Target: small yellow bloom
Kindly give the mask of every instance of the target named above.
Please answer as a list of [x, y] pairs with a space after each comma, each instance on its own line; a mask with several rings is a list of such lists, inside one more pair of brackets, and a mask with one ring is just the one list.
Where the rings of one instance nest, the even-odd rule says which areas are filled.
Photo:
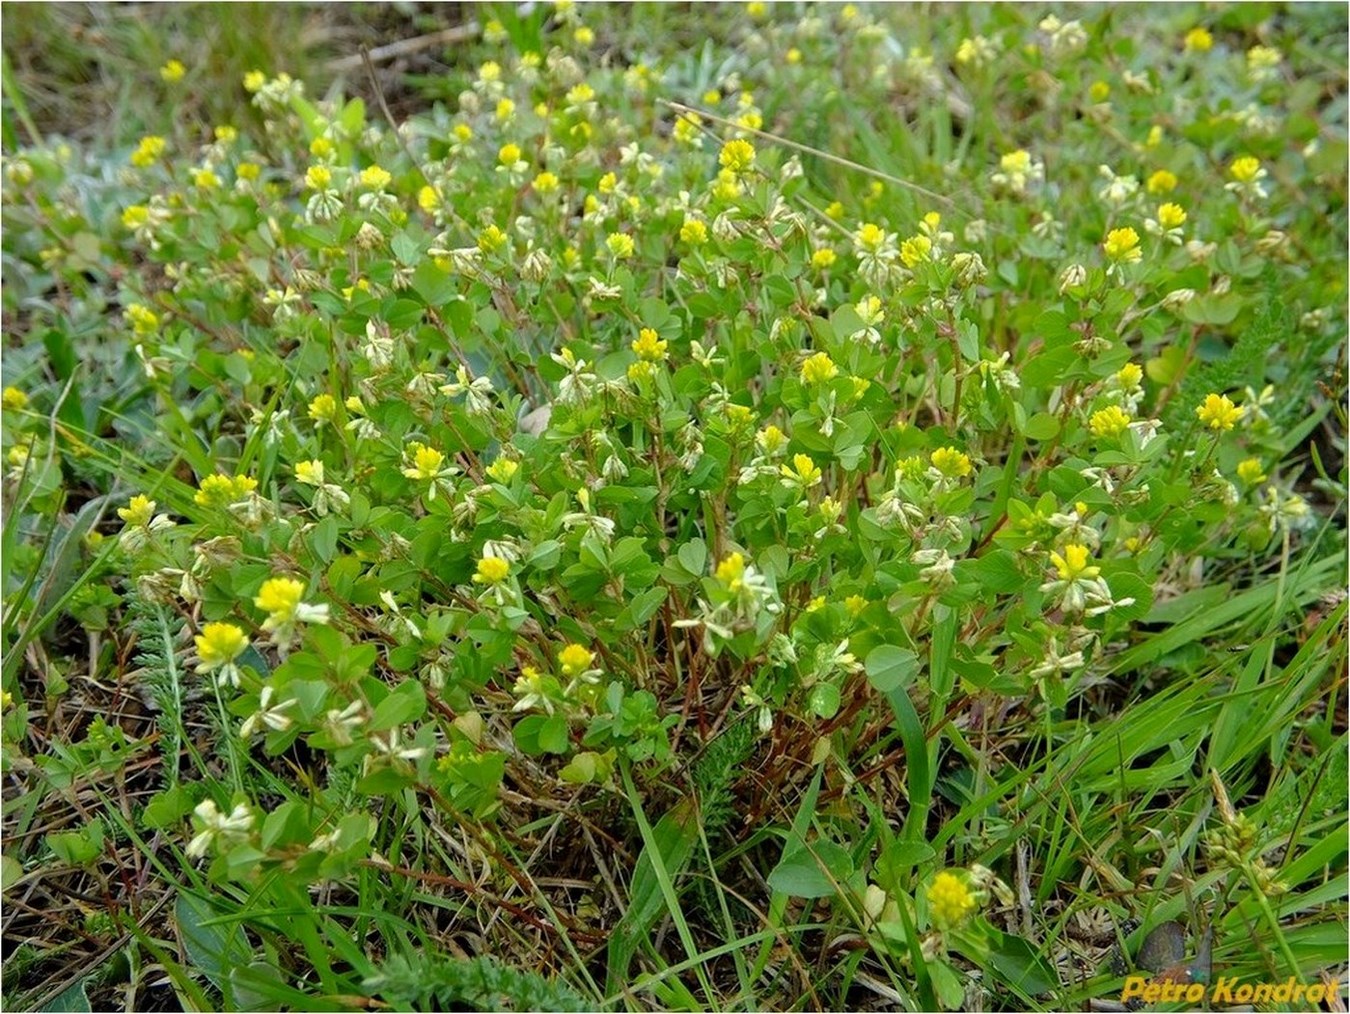
[[1003, 172], [1009, 174], [1024, 174], [1028, 172], [1031, 164], [1031, 155], [1025, 150], [1019, 149], [1003, 155], [1000, 159], [1000, 167]]
[[1257, 179], [1261, 171], [1261, 163], [1258, 158], [1251, 156], [1243, 156], [1234, 160], [1229, 167], [1229, 174], [1240, 183], [1250, 183]]
[[360, 182], [363, 187], [373, 190], [383, 190], [392, 180], [391, 174], [377, 164], [364, 168], [359, 175]]
[[818, 270], [824, 270], [833, 266], [837, 259], [837, 255], [835, 250], [828, 247], [823, 247], [812, 252], [811, 261], [812, 266]]
[[308, 406], [308, 415], [310, 419], [321, 425], [325, 423], [332, 423], [336, 415], [337, 409], [337, 402], [333, 395], [326, 393], [321, 393], [312, 399]]
[[498, 156], [498, 160], [501, 165], [508, 167], [513, 167], [517, 162], [521, 161], [522, 150], [518, 144], [508, 142], [499, 149]]
[[1133, 228], [1126, 227], [1111, 230], [1103, 243], [1103, 249], [1109, 259], [1116, 262], [1127, 263], [1133, 263], [1139, 261], [1142, 257], [1142, 252], [1139, 248], [1139, 236]]
[[492, 585], [499, 584], [505, 580], [510, 572], [510, 565], [508, 561], [497, 556], [484, 556], [478, 562], [473, 578], [474, 582]]
[[312, 165], [306, 171], [306, 183], [309, 188], [318, 191], [326, 190], [332, 182], [332, 174], [330, 169], [323, 165]]
[[153, 334], [158, 329], [160, 322], [159, 317], [150, 308], [138, 303], [130, 303], [124, 311], [124, 317], [130, 323], [135, 334], [141, 338]]
[[1146, 188], [1149, 194], [1157, 195], [1169, 193], [1178, 186], [1178, 179], [1175, 174], [1165, 169], [1160, 169], [1151, 174], [1146, 181]]
[[559, 652], [558, 659], [564, 676], [573, 677], [581, 674], [590, 668], [594, 659], [594, 653], [582, 645], [574, 643], [570, 643]]
[[956, 927], [963, 923], [977, 907], [977, 902], [972, 892], [963, 880], [951, 872], [943, 871], [935, 877], [926, 894], [930, 910], [935, 922], [947, 927]]
[[1163, 228], [1168, 230], [1180, 227], [1187, 221], [1187, 213], [1180, 205], [1169, 202], [1161, 205], [1158, 210], [1158, 222]]
[[251, 93], [255, 93], [261, 90], [266, 84], [266, 76], [261, 70], [254, 70], [246, 73], [243, 79], [243, 86], [245, 90]]
[[29, 400], [24, 391], [12, 386], [6, 386], [0, 399], [0, 403], [7, 410], [20, 411], [28, 405]]
[[248, 181], [255, 181], [259, 178], [261, 171], [261, 165], [251, 162], [240, 162], [236, 168], [236, 178]]
[[182, 80], [186, 73], [186, 69], [183, 63], [176, 59], [170, 59], [160, 68], [159, 72], [162, 79], [168, 83], [175, 83]]
[[192, 176], [194, 185], [199, 189], [205, 190], [214, 189], [220, 186], [220, 178], [209, 168], [201, 168], [193, 171]]
[[857, 594], [848, 597], [844, 600], [844, 604], [851, 616], [856, 617], [867, 607], [868, 603], [866, 598]]
[[297, 579], [289, 578], [271, 578], [263, 583], [254, 599], [254, 605], [269, 614], [269, 618], [277, 622], [273, 625], [279, 625], [293, 618], [304, 594], [305, 584]]
[[1260, 460], [1254, 457], [1245, 459], [1239, 463], [1236, 470], [1239, 479], [1249, 486], [1254, 486], [1267, 480], [1267, 476]]
[[499, 458], [486, 468], [486, 474], [495, 481], [502, 484], [508, 483], [518, 471], [520, 465], [515, 460], [508, 458]]
[[162, 155], [166, 146], [165, 138], [154, 135], [149, 135], [141, 138], [136, 149], [130, 157], [131, 165], [142, 168], [147, 167], [155, 163]]
[[708, 238], [708, 230], [706, 225], [701, 219], [686, 217], [683, 222], [679, 234], [682, 241], [692, 246], [697, 246], [706, 243]]
[[844, 204], [837, 200], [830, 203], [824, 210], [826, 216], [832, 219], [837, 220], [842, 218], [845, 212]]
[[1143, 370], [1138, 364], [1132, 362], [1125, 364], [1116, 374], [1116, 379], [1121, 388], [1127, 390], [1134, 390], [1140, 386], [1143, 376]]
[[1052, 551], [1049, 555], [1060, 579], [1071, 583], [1081, 578], [1090, 580], [1100, 575], [1100, 567], [1092, 564], [1090, 552], [1087, 546], [1080, 544], [1068, 544], [1063, 547], [1063, 555]]
[[1127, 430], [1131, 420], [1129, 415], [1120, 406], [1112, 405], [1093, 413], [1089, 421], [1089, 427], [1093, 436], [1100, 438], [1118, 436]]
[[148, 206], [144, 205], [132, 205], [124, 209], [121, 218], [122, 223], [125, 228], [133, 230], [149, 224], [150, 214]]
[[732, 593], [739, 592], [743, 586], [743, 580], [746, 567], [744, 558], [740, 552], [734, 552], [718, 563], [715, 572], [716, 579]]
[[900, 256], [906, 267], [912, 268], [921, 262], [928, 260], [932, 249], [932, 241], [925, 235], [916, 235], [905, 240], [900, 246]]
[[627, 259], [633, 255], [635, 247], [632, 237], [623, 233], [612, 233], [607, 236], [606, 245], [612, 255], [617, 259]]
[[1089, 89], [1089, 99], [1094, 103], [1100, 103], [1104, 102], [1109, 98], [1110, 92], [1110, 87], [1107, 82], [1098, 80], [1094, 82]]
[[780, 471], [783, 477], [806, 487], [814, 486], [821, 481], [822, 473], [820, 469], [808, 455], [798, 454], [793, 456], [793, 464], [791, 468], [786, 465], [780, 466]]
[[504, 121], [508, 120], [514, 115], [515, 109], [515, 105], [514, 101], [508, 98], [502, 98], [497, 103], [495, 109], [495, 116], [498, 121]]
[[127, 507], [118, 509], [117, 514], [128, 527], [146, 527], [153, 518], [156, 506], [156, 502], [143, 495], [136, 495], [130, 499]]
[[1244, 415], [1244, 408], [1238, 407], [1225, 395], [1210, 393], [1202, 404], [1196, 408], [1196, 415], [1202, 423], [1215, 430], [1232, 430], [1236, 424]]
[[787, 439], [784, 433], [776, 425], [770, 424], [763, 428], [756, 436], [756, 443], [765, 455], [772, 456], [783, 447]]
[[490, 224], [479, 234], [477, 246], [485, 253], [493, 253], [503, 248], [509, 241], [509, 237], [496, 224]]
[[794, 47], [787, 49], [785, 56], [786, 62], [790, 65], [796, 65], [801, 63], [802, 55], [800, 49]]
[[822, 351], [814, 354], [803, 362], [800, 373], [802, 382], [808, 384], [817, 384], [826, 382], [836, 377], [839, 372], [837, 366], [828, 354]]
[[332, 140], [328, 137], [322, 135], [314, 138], [310, 143], [309, 148], [310, 154], [319, 159], [330, 159], [334, 154], [336, 149]]
[[930, 456], [930, 464], [946, 478], [963, 478], [971, 474], [972, 466], [970, 458], [964, 453], [952, 446], [946, 446], [933, 451]]
[[318, 459], [297, 462], [294, 468], [294, 473], [297, 481], [305, 485], [321, 486], [324, 482], [324, 466], [322, 461]]
[[858, 230], [855, 236], [856, 243], [869, 253], [876, 253], [880, 251], [885, 242], [886, 236], [882, 228], [872, 223], [864, 223]]
[[639, 333], [639, 337], [631, 343], [632, 351], [638, 355], [640, 359], [651, 362], [661, 361], [667, 358], [667, 352], [668, 342], [659, 338], [658, 332], [650, 328], [642, 328]]
[[1213, 36], [1204, 26], [1196, 26], [1188, 31], [1184, 37], [1183, 43], [1185, 51], [1202, 53], [1209, 51], [1213, 45]]
[[257, 487], [257, 480], [247, 476], [237, 476], [231, 477], [218, 474], [213, 474], [202, 479], [193, 501], [200, 507], [226, 507], [243, 499]]
[[235, 127], [228, 125], [221, 125], [215, 127], [213, 131], [213, 135], [216, 141], [222, 144], [229, 144], [234, 142], [238, 136], [238, 132]]
[[570, 89], [566, 94], [566, 100], [569, 106], [578, 106], [593, 100], [595, 94], [593, 89], [587, 82], [581, 82]]
[[456, 140], [462, 143], [469, 141], [473, 136], [472, 128], [466, 123], [461, 122], [454, 125], [452, 129], [452, 133]]
[[435, 188], [429, 185], [425, 185], [419, 189], [417, 197], [419, 207], [425, 212], [430, 213], [434, 213], [441, 205], [441, 199]]
[[195, 642], [199, 659], [204, 667], [211, 669], [233, 662], [248, 646], [248, 640], [243, 630], [234, 624], [222, 622], [213, 622], [205, 625], [201, 634], [195, 637]]
[[403, 469], [403, 474], [409, 478], [420, 480], [434, 480], [439, 476], [445, 459], [443, 453], [418, 442], [414, 442], [409, 445], [412, 465]]
[[752, 167], [756, 158], [756, 152], [754, 147], [749, 141], [742, 139], [733, 139], [724, 144], [719, 155], [719, 164], [735, 173], [740, 174], [744, 173]]
[[593, 30], [587, 26], [582, 25], [573, 32], [573, 37], [577, 44], [584, 47], [588, 47], [593, 44], [595, 36]]
[[552, 193], [558, 189], [560, 182], [556, 174], [550, 171], [542, 171], [534, 178], [532, 186], [535, 191], [542, 194]]

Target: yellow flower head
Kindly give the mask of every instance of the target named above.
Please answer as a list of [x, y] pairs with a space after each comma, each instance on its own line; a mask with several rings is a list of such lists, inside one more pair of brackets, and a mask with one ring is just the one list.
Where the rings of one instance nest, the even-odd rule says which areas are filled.
[[502, 166], [513, 167], [517, 162], [521, 161], [522, 150], [518, 144], [508, 142], [499, 148], [498, 157], [498, 161]]
[[419, 207], [425, 212], [432, 213], [438, 209], [441, 205], [441, 199], [435, 188], [429, 185], [425, 185], [419, 189], [417, 197]]
[[156, 506], [156, 502], [143, 495], [136, 495], [130, 499], [127, 507], [118, 509], [117, 514], [125, 523], [129, 527], [144, 527], [148, 525], [153, 517]]
[[839, 371], [836, 365], [829, 355], [822, 351], [814, 354], [803, 362], [800, 373], [802, 382], [808, 384], [817, 384], [826, 382], [836, 377]]
[[1169, 193], [1178, 186], [1178, 177], [1167, 169], [1160, 169], [1151, 174], [1146, 181], [1146, 188], [1149, 194], [1157, 195]]
[[1116, 262], [1131, 263], [1139, 261], [1142, 256], [1142, 252], [1139, 248], [1139, 236], [1133, 228], [1127, 227], [1111, 230], [1103, 243], [1103, 249], [1109, 259]]
[[743, 580], [746, 567], [744, 558], [740, 552], [733, 552], [719, 563], [715, 570], [715, 578], [730, 591], [734, 593], [739, 591], [743, 585]]
[[855, 235], [856, 243], [866, 251], [872, 253], [878, 253], [885, 243], [886, 235], [882, 228], [873, 223], [863, 223]]
[[441, 452], [418, 442], [414, 442], [408, 446], [411, 457], [412, 466], [403, 468], [403, 474], [410, 478], [420, 480], [434, 480], [440, 475], [445, 458]]
[[638, 355], [640, 359], [651, 362], [663, 361], [667, 356], [667, 350], [668, 342], [660, 339], [658, 333], [650, 328], [642, 328], [639, 333], [639, 337], [631, 343], [632, 351]]
[[205, 190], [218, 188], [220, 185], [220, 178], [209, 168], [201, 168], [193, 171], [192, 176], [194, 185], [199, 189]]
[[770, 456], [774, 455], [786, 443], [786, 436], [777, 425], [770, 424], [763, 428], [756, 436], [756, 443], [763, 453]]
[[220, 125], [213, 128], [213, 135], [216, 141], [222, 144], [229, 144], [234, 142], [238, 136], [238, 132], [236, 128], [230, 125]]
[[811, 258], [811, 263], [813, 267], [819, 270], [827, 269], [834, 265], [837, 259], [837, 255], [834, 249], [828, 247], [824, 247], [813, 251]]
[[1187, 221], [1187, 213], [1180, 205], [1169, 202], [1161, 205], [1158, 210], [1158, 223], [1165, 229], [1171, 229], [1178, 228]]
[[811, 457], [805, 454], [798, 454], [793, 456], [793, 464], [791, 468], [786, 465], [781, 466], [780, 470], [783, 477], [806, 487], [814, 486], [821, 481], [822, 473]]
[[1210, 32], [1202, 26], [1196, 26], [1188, 31], [1184, 37], [1183, 43], [1185, 51], [1194, 52], [1207, 52], [1213, 47], [1213, 38]]
[[4, 409], [17, 411], [26, 408], [29, 400], [24, 391], [12, 386], [6, 386], [0, 396], [0, 402]]
[[124, 227], [133, 230], [149, 224], [150, 212], [147, 205], [129, 205], [122, 213], [121, 220]]
[[861, 614], [868, 604], [867, 599], [861, 595], [855, 594], [847, 597], [844, 601], [844, 604], [851, 616], [856, 617]]
[[512, 479], [519, 469], [519, 463], [511, 458], [500, 457], [485, 469], [486, 474], [496, 482], [506, 484]]
[[502, 98], [497, 103], [495, 109], [495, 116], [498, 121], [504, 122], [510, 119], [514, 115], [515, 109], [515, 105], [514, 101], [508, 98]]
[[1239, 463], [1236, 470], [1239, 479], [1249, 486], [1256, 485], [1267, 480], [1267, 476], [1260, 460], [1254, 457], [1245, 459]]
[[1229, 167], [1229, 172], [1233, 179], [1241, 183], [1250, 183], [1256, 180], [1261, 171], [1261, 164], [1258, 158], [1251, 156], [1243, 156], [1234, 160]]
[[584, 25], [577, 28], [573, 34], [573, 38], [580, 46], [587, 47], [593, 44], [595, 36], [593, 30], [589, 27]]
[[613, 192], [617, 185], [618, 180], [616, 174], [612, 172], [606, 172], [600, 179], [597, 184], [598, 191], [603, 194], [608, 194]]
[[680, 230], [680, 240], [692, 246], [702, 245], [708, 241], [708, 230], [706, 224], [701, 219], [685, 217]]
[[1003, 155], [1000, 160], [1000, 169], [1006, 174], [1026, 174], [1031, 166], [1031, 155], [1025, 150], [1019, 149]]
[[935, 877], [926, 894], [931, 914], [935, 922], [946, 927], [956, 927], [963, 923], [976, 908], [977, 904], [974, 894], [962, 879], [949, 871], [942, 871]]
[[558, 659], [563, 675], [573, 677], [581, 674], [591, 667], [594, 657], [594, 653], [582, 645], [574, 643], [570, 643], [559, 652]]
[[755, 148], [749, 141], [742, 139], [733, 139], [724, 144], [719, 155], [719, 164], [735, 173], [742, 174], [749, 170], [754, 163], [756, 156]]
[[313, 139], [309, 145], [309, 152], [315, 157], [321, 159], [327, 159], [334, 155], [336, 148], [332, 140], [328, 137], [321, 135]]
[[269, 617], [279, 622], [284, 622], [292, 618], [304, 595], [305, 584], [297, 579], [289, 578], [271, 578], [263, 583], [254, 599], [255, 606], [268, 613]]
[[251, 162], [240, 162], [236, 167], [236, 177], [241, 180], [254, 181], [259, 178], [261, 171], [261, 165]]
[[634, 241], [630, 235], [615, 232], [608, 235], [606, 241], [606, 245], [612, 255], [617, 259], [626, 259], [633, 255], [635, 248]]
[[532, 186], [534, 190], [539, 193], [551, 193], [557, 190], [560, 182], [556, 174], [550, 171], [542, 171], [534, 178]]
[[170, 59], [160, 68], [159, 72], [162, 79], [168, 83], [175, 83], [183, 79], [186, 73], [186, 69], [183, 63], [176, 59]]
[[1143, 376], [1143, 369], [1137, 364], [1132, 362], [1124, 365], [1116, 374], [1116, 379], [1121, 388], [1128, 390], [1134, 390], [1140, 386]]
[[494, 556], [484, 556], [478, 562], [473, 578], [474, 582], [490, 585], [497, 585], [504, 581], [510, 573], [510, 565], [507, 560]]
[[491, 253], [499, 250], [508, 243], [509, 237], [495, 224], [490, 224], [479, 234], [477, 246], [485, 253]]
[[248, 646], [248, 640], [243, 630], [234, 624], [222, 622], [213, 622], [205, 625], [201, 634], [195, 637], [197, 652], [202, 665], [209, 669], [218, 667], [234, 661]]
[[309, 188], [318, 191], [328, 188], [332, 180], [332, 172], [326, 165], [312, 165], [306, 171], [306, 183]]
[[124, 317], [131, 325], [135, 334], [140, 337], [151, 335], [158, 329], [160, 322], [159, 317], [150, 308], [138, 303], [130, 303], [124, 311]]
[[1100, 567], [1092, 565], [1089, 547], [1081, 544], [1068, 544], [1063, 547], [1063, 555], [1052, 551], [1049, 555], [1060, 579], [1064, 581], [1071, 582], [1081, 579], [1094, 579], [1100, 574]]
[[790, 65], [796, 65], [801, 63], [802, 57], [801, 50], [795, 47], [791, 47], [786, 51], [785, 56], [786, 62]]
[[247, 476], [227, 476], [216, 474], [202, 478], [193, 501], [200, 507], [226, 507], [243, 499], [257, 487], [257, 480]]
[[933, 450], [930, 456], [930, 463], [942, 475], [947, 478], [962, 478], [970, 475], [972, 468], [971, 460], [967, 455], [951, 445]]
[[322, 461], [318, 459], [297, 462], [294, 468], [294, 473], [297, 481], [305, 485], [321, 486], [324, 482], [324, 466]]
[[1237, 406], [1225, 395], [1210, 393], [1205, 400], [1195, 411], [1199, 420], [1213, 430], [1232, 430], [1236, 423], [1244, 416], [1244, 409]]
[[469, 141], [473, 136], [472, 128], [466, 123], [461, 122], [454, 125], [452, 129], [452, 135], [458, 142], [463, 143]]
[[1089, 421], [1089, 425], [1092, 435], [1099, 438], [1119, 436], [1127, 430], [1131, 420], [1129, 414], [1116, 404], [1093, 413]]
[[162, 155], [165, 149], [166, 143], [164, 138], [156, 135], [150, 135], [141, 138], [136, 149], [130, 157], [131, 165], [142, 168], [147, 167], [155, 163]]
[[906, 267], [913, 268], [920, 262], [928, 260], [932, 249], [932, 241], [926, 235], [915, 235], [905, 240], [900, 246], [900, 256]]
[[337, 401], [333, 395], [326, 393], [321, 393], [312, 399], [308, 407], [308, 416], [318, 424], [330, 423], [334, 420], [337, 410]]
[[363, 169], [359, 176], [360, 182], [363, 187], [373, 190], [383, 190], [392, 180], [392, 175], [380, 166], [376, 164]]
[[246, 73], [243, 79], [243, 86], [245, 90], [251, 93], [255, 93], [261, 90], [266, 84], [266, 76], [261, 70], [254, 70]]

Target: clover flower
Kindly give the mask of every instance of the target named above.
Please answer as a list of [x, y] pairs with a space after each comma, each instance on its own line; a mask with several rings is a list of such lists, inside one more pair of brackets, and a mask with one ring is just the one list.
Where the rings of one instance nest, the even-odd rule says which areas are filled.
[[292, 719], [284, 713], [299, 703], [296, 699], [290, 698], [275, 705], [271, 703], [276, 692], [274, 686], [268, 685], [261, 689], [257, 710], [246, 718], [240, 729], [240, 737], [246, 740], [251, 738], [253, 734], [266, 728], [276, 731], [284, 731], [292, 725]]
[[257, 480], [251, 477], [238, 475], [231, 477], [217, 474], [213, 474], [202, 479], [193, 501], [200, 507], [231, 507], [245, 501], [258, 485]]
[[1100, 438], [1119, 436], [1128, 429], [1131, 421], [1130, 415], [1117, 405], [1112, 405], [1093, 413], [1089, 421], [1089, 427], [1093, 436]]
[[197, 672], [201, 674], [216, 673], [217, 684], [222, 686], [227, 683], [238, 688], [240, 681], [240, 673], [235, 662], [238, 657], [248, 646], [248, 639], [241, 627], [225, 622], [213, 622], [205, 625], [201, 634], [194, 638], [198, 659]]
[[1139, 236], [1133, 228], [1125, 227], [1110, 230], [1102, 244], [1103, 251], [1110, 262], [1106, 273], [1111, 274], [1119, 265], [1138, 263], [1142, 258], [1142, 252], [1139, 246]]
[[742, 139], [734, 139], [726, 142], [719, 153], [719, 165], [728, 170], [739, 175], [748, 172], [755, 162], [756, 156], [755, 148], [749, 141]]
[[1263, 168], [1259, 159], [1252, 156], [1244, 156], [1236, 159], [1229, 165], [1229, 174], [1232, 178], [1225, 186], [1226, 190], [1254, 199], [1265, 199], [1267, 193], [1261, 181], [1267, 177], [1267, 170]]
[[473, 579], [474, 582], [489, 585], [496, 585], [506, 580], [510, 573], [510, 564], [507, 560], [494, 556], [484, 556], [478, 561]]
[[648, 362], [658, 362], [667, 358], [667, 350], [668, 342], [659, 338], [658, 332], [650, 328], [642, 328], [639, 333], [639, 337], [631, 343], [631, 349], [642, 360]]
[[1209, 51], [1213, 45], [1213, 36], [1204, 26], [1195, 26], [1185, 34], [1183, 41], [1183, 47], [1188, 52], [1204, 53]]
[[791, 468], [785, 464], [779, 467], [782, 478], [782, 484], [790, 488], [797, 488], [804, 490], [819, 485], [823, 478], [821, 470], [808, 455], [798, 454], [793, 456]]
[[1236, 405], [1225, 395], [1210, 392], [1201, 405], [1196, 408], [1196, 415], [1200, 422], [1214, 430], [1228, 431], [1233, 429], [1236, 423], [1244, 417], [1245, 409]]
[[930, 456], [930, 463], [939, 478], [950, 479], [964, 478], [970, 475], [972, 470], [971, 459], [964, 453], [955, 447], [947, 446], [933, 450]]
[[1146, 181], [1145, 188], [1150, 195], [1158, 195], [1170, 193], [1178, 184], [1178, 179], [1174, 173], [1164, 169], [1160, 169], [1151, 174]]
[[814, 354], [806, 359], [802, 364], [800, 374], [802, 382], [806, 384], [822, 384], [838, 376], [839, 370], [830, 356], [822, 351]]
[[1252, 457], [1243, 460], [1237, 465], [1236, 470], [1239, 479], [1248, 486], [1254, 486], [1266, 481], [1267, 475], [1259, 458]]
[[948, 871], [942, 871], [935, 876], [926, 893], [926, 898], [934, 921], [944, 928], [953, 929], [959, 927], [978, 908], [975, 896], [963, 879]]
[[1001, 156], [998, 169], [991, 173], [990, 179], [994, 186], [1018, 196], [1025, 195], [1030, 186], [1038, 183], [1044, 179], [1044, 164], [1033, 159], [1029, 152], [1023, 149], [1018, 149]]

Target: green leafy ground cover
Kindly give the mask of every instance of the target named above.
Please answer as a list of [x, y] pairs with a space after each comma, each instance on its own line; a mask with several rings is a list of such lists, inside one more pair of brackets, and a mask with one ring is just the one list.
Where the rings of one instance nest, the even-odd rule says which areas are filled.
[[[1076, 1009], [1113, 997], [1170, 931], [1192, 973], [1320, 983], [1346, 970], [1345, 11], [1334, 6], [933, 10], [751, 4], [747, 6], [482, 8], [462, 41], [401, 69], [335, 80], [320, 41], [287, 49], [277, 39], [308, 24], [299, 8], [253, 9], [233, 47], [205, 51], [211, 6], [85, 24], [61, 8], [5, 9], [3, 539], [4, 1004], [15, 1008], [240, 1009]], [[64, 85], [98, 66], [82, 104]]]

